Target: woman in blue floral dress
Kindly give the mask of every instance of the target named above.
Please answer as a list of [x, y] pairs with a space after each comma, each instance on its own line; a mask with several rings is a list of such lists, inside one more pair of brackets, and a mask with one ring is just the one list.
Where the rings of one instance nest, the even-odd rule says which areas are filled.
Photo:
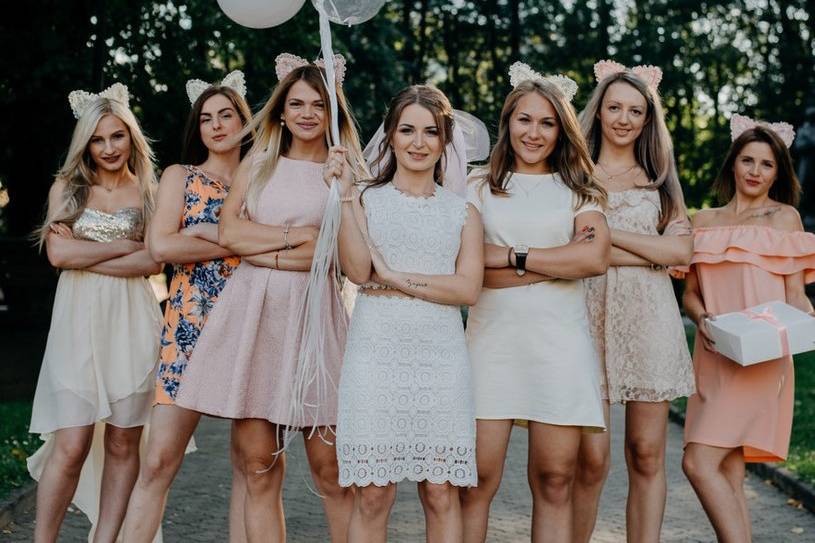
[[[124, 531], [126, 542], [153, 542], [159, 527], [168, 490], [182, 462], [185, 451], [200, 418], [199, 413], [182, 408], [175, 403], [191, 356], [203, 327], [228, 279], [240, 262], [239, 258], [218, 245], [218, 226], [221, 207], [228, 193], [232, 177], [251, 138], [246, 136], [243, 143], [234, 140], [252, 116], [240, 89], [233, 88], [225, 83], [205, 89], [194, 101], [185, 136], [184, 165], [172, 165], [164, 171], [159, 188], [158, 207], [149, 238], [151, 253], [162, 261], [174, 264], [161, 339], [160, 361], [155, 390], [155, 404], [151, 415], [147, 451], [143, 458], [138, 479], [130, 500]], [[233, 487], [230, 514], [242, 517], [245, 482], [240, 472], [233, 470]], [[232, 542], [244, 540], [244, 534], [231, 534]], [[241, 521], [229, 525], [242, 526]]]

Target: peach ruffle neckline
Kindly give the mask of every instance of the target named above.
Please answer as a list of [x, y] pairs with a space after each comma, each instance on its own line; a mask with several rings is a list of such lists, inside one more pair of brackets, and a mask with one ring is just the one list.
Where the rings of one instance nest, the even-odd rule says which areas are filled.
[[[748, 263], [775, 274], [788, 275], [804, 271], [806, 284], [815, 282], [815, 234], [801, 231], [787, 231], [760, 225], [735, 225], [733, 226], [701, 227], [694, 229], [694, 252], [690, 265], [701, 263], [706, 264], [716, 264], [725, 262]], [[681, 275], [688, 271], [689, 267], [679, 267], [674, 269]]]

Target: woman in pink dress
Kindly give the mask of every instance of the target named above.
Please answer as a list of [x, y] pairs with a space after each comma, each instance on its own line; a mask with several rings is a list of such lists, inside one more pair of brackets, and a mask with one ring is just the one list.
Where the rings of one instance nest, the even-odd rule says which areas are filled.
[[793, 357], [789, 356], [745, 367], [717, 353], [707, 327], [713, 316], [780, 299], [808, 313], [813, 309], [804, 291], [804, 283], [815, 281], [815, 236], [804, 232], [796, 207], [801, 189], [787, 148], [794, 139], [791, 126], [758, 124], [736, 114], [731, 124], [734, 140], [713, 189], [724, 206], [698, 212], [693, 219], [695, 245], [683, 301], [687, 314], [698, 326], [693, 358], [698, 392], [689, 398], [686, 416], [683, 468], [706, 512], [720, 541], [747, 542], [751, 536], [750, 518], [743, 489], [746, 462], [783, 461], [787, 455], [792, 422], [794, 387]]
[[[627, 67], [604, 59], [593, 66], [598, 84], [581, 115], [581, 124], [596, 167], [595, 176], [608, 193], [606, 214], [613, 245], [608, 273], [585, 280], [590, 328], [600, 357], [601, 387], [607, 423], [610, 403], [623, 403], [625, 408], [624, 453], [628, 475], [628, 494], [626, 508], [626, 531], [629, 541], [659, 541], [667, 494], [665, 463], [669, 401], [694, 393], [694, 376], [685, 333], [667, 266], [687, 265], [692, 255], [692, 235], [658, 88], [663, 72], [656, 66]], [[575, 483], [574, 542], [589, 542], [593, 531], [602, 488], [610, 466], [610, 433], [583, 433]]]
[[[254, 145], [240, 166], [222, 209], [218, 242], [242, 259], [222, 293], [196, 345], [176, 401], [178, 406], [215, 416], [233, 419], [239, 466], [246, 478], [245, 527], [248, 541], [286, 541], [282, 499], [285, 459], [279, 439], [284, 428], [299, 424], [292, 415], [291, 401], [300, 348], [301, 311], [315, 244], [329, 192], [322, 175], [328, 155], [329, 99], [325, 86], [323, 68], [285, 53], [277, 58], [277, 73], [280, 80], [269, 100], [244, 131], [257, 130]], [[322, 438], [337, 421], [336, 390], [315, 416], [320, 435], [305, 428], [305, 447], [316, 488], [323, 498], [332, 541], [344, 541], [353, 502], [352, 491], [340, 487], [334, 444]], [[334, 326], [327, 327], [325, 341], [326, 365], [332, 381], [338, 384], [348, 318], [335, 292], [323, 307]], [[354, 175], [360, 178], [364, 169], [355, 126], [340, 86], [345, 64], [337, 59], [340, 143], [347, 151]]]

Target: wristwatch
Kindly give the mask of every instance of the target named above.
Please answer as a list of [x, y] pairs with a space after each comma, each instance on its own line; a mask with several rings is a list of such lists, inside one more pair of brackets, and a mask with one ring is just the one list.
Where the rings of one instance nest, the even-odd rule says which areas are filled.
[[516, 264], [516, 274], [519, 276], [523, 276], [526, 272], [526, 259], [529, 251], [529, 247], [523, 244], [512, 247], [515, 254]]

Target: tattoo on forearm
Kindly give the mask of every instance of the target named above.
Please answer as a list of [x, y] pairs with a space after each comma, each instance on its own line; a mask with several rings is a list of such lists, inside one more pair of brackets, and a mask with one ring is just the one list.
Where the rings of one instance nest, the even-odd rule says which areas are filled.
[[414, 289], [418, 289], [420, 288], [427, 287], [428, 283], [427, 282], [423, 282], [415, 281], [411, 279], [406, 279], [406, 283], [407, 287]]

